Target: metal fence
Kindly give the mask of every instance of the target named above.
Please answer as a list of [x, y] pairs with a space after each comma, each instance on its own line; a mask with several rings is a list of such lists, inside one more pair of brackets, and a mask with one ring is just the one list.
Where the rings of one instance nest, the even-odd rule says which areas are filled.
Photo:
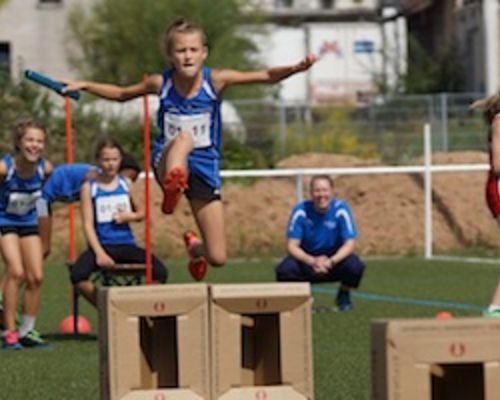
[[434, 133], [432, 143], [434, 151], [446, 151], [486, 150], [485, 130], [480, 113], [471, 111], [468, 106], [475, 100], [484, 96], [479, 93], [466, 93], [454, 94], [444, 93], [435, 95], [400, 96], [388, 98], [376, 98], [368, 104], [354, 106], [344, 105], [325, 105], [309, 106], [303, 103], [266, 100], [241, 100], [232, 102], [237, 111], [239, 118], [226, 125], [226, 131], [234, 132], [237, 139], [245, 143], [247, 147], [261, 153], [270, 164], [289, 155], [306, 152], [328, 152], [350, 154], [364, 158], [380, 158], [383, 162], [391, 164], [400, 164], [422, 155], [422, 143], [421, 128], [424, 123], [429, 123]]
[[[295, 179], [297, 201], [303, 201], [304, 189], [303, 178], [307, 176], [320, 175], [327, 175], [336, 176], [347, 175], [351, 176], [358, 175], [416, 174], [423, 174], [424, 199], [422, 199], [424, 204], [424, 219], [422, 223], [424, 227], [424, 258], [429, 259], [434, 258], [433, 247], [434, 243], [433, 234], [433, 220], [432, 175], [436, 173], [481, 172], [489, 171], [489, 164], [462, 164], [432, 165], [431, 155], [432, 153], [432, 138], [430, 125], [426, 124], [424, 128], [423, 136], [420, 132], [423, 144], [422, 149], [424, 156], [423, 165], [387, 166], [349, 167], [323, 168], [304, 168], [268, 170], [230, 170], [222, 171], [222, 177], [227, 178], [240, 178], [244, 177], [261, 178], [292, 177]], [[458, 257], [464, 261], [468, 260], [464, 257]], [[471, 261], [477, 261], [477, 258], [472, 258]]]

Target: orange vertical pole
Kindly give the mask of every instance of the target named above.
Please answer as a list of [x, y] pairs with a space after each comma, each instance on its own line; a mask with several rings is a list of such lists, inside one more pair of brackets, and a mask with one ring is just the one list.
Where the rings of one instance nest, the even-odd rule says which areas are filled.
[[[152, 252], [151, 229], [151, 188], [150, 171], [151, 155], [150, 136], [151, 132], [150, 127], [150, 114], [148, 97], [146, 94], [143, 98], [143, 104], [144, 108], [143, 113], [143, 140], [144, 154], [145, 192], [145, 236], [146, 266], [146, 284], [152, 284], [153, 280], [152, 273]], [[143, 80], [147, 80], [147, 75], [145, 75]]]
[[[74, 162], [72, 128], [72, 114], [71, 101], [69, 97], [65, 96], [65, 151], [66, 162], [69, 164]], [[73, 264], [76, 260], [76, 251], [75, 228], [75, 217], [74, 204], [68, 204], [68, 224], [69, 230], [68, 261]], [[79, 323], [77, 295], [76, 289], [72, 286], [72, 295], [71, 297], [72, 301], [73, 323], [73, 334], [78, 335], [79, 333]]]
[[[70, 98], [66, 96], [65, 98], [65, 131], [66, 163], [73, 163], [74, 161], [73, 147], [72, 126], [72, 115], [71, 102]], [[69, 247], [68, 258], [71, 263], [76, 260], [76, 251], [75, 228], [75, 212], [73, 204], [69, 204], [68, 207], [69, 238]]]

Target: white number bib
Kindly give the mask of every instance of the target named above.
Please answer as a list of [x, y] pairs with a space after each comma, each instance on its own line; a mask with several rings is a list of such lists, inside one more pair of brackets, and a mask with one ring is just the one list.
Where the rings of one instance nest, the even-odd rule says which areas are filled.
[[190, 134], [193, 140], [195, 148], [209, 147], [211, 145], [210, 132], [210, 113], [206, 113], [190, 115], [182, 115], [167, 113], [164, 114], [164, 133], [167, 143], [168, 143], [181, 132], [186, 132]]
[[37, 191], [32, 193], [14, 192], [9, 194], [8, 204], [6, 209], [7, 213], [21, 216], [26, 214], [34, 208], [36, 203], [37, 199], [41, 197], [41, 191]]
[[105, 223], [112, 222], [115, 214], [119, 211], [127, 212], [131, 212], [131, 207], [130, 198], [128, 194], [122, 194], [118, 195], [99, 197], [96, 200], [96, 218], [98, 223]]

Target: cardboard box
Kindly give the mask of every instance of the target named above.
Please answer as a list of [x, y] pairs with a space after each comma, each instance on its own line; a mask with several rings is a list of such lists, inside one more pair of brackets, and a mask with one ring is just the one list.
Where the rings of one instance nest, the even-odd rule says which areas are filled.
[[373, 321], [371, 327], [372, 369], [372, 400], [500, 400], [500, 319], [474, 318], [461, 318], [448, 320], [424, 319], [390, 320]]
[[276, 284], [212, 285], [210, 289], [211, 297], [210, 313], [211, 317], [211, 345], [212, 399], [265, 400], [281, 399], [292, 400], [313, 399], [313, 368], [311, 342], [311, 307], [310, 286], [306, 283], [280, 283]]
[[156, 285], [137, 287], [117, 287], [101, 289], [98, 294], [101, 388], [101, 398], [106, 400], [125, 399], [148, 399], [161, 400], [208, 399], [210, 395], [208, 304], [208, 287], [204, 284], [187, 284], [185, 285]]

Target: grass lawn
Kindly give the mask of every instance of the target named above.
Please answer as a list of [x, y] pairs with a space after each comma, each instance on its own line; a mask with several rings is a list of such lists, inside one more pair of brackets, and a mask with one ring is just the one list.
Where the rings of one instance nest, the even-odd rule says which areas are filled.
[[[362, 400], [370, 398], [370, 320], [377, 318], [410, 317], [434, 317], [439, 310], [452, 311], [455, 316], [478, 316], [482, 306], [488, 302], [497, 281], [499, 268], [490, 264], [468, 264], [456, 262], [428, 262], [418, 259], [391, 259], [387, 260], [370, 260], [361, 288], [354, 298], [355, 310], [349, 313], [330, 312], [314, 314], [313, 321], [315, 392], [317, 400]], [[18, 352], [0, 352], [0, 399], [62, 400], [67, 399], [84, 400], [99, 399], [98, 376], [98, 341], [94, 334], [79, 340], [58, 334], [58, 323], [70, 313], [70, 292], [66, 267], [62, 264], [47, 266], [42, 305], [39, 314], [37, 327], [54, 344], [50, 350], [26, 350]], [[262, 282], [273, 281], [273, 260], [228, 263], [225, 269], [210, 271], [208, 282]], [[336, 286], [325, 284], [314, 288], [315, 305], [320, 304], [331, 305]], [[182, 262], [172, 261], [169, 265], [171, 283], [191, 282]], [[85, 304], [82, 311], [96, 329], [96, 312]]]

